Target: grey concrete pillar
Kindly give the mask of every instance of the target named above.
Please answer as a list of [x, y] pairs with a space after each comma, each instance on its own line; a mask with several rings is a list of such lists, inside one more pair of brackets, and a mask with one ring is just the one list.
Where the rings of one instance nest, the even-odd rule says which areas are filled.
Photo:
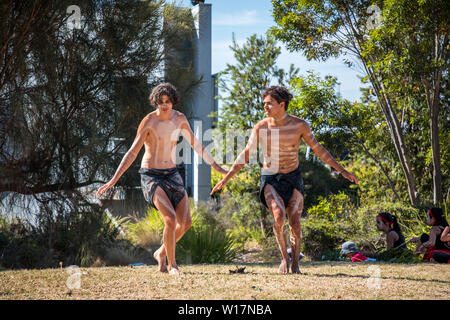
[[[192, 129], [197, 138], [206, 146], [212, 142], [204, 139], [204, 135], [205, 131], [210, 130], [212, 126], [211, 118], [208, 117], [214, 108], [212, 104], [213, 101], [211, 69], [211, 57], [212, 53], [211, 46], [211, 4], [204, 4], [200, 3], [191, 9], [194, 20], [194, 49], [195, 47], [194, 59], [195, 77], [203, 79], [194, 91], [191, 108], [193, 116], [191, 123]], [[194, 152], [192, 162], [192, 196], [196, 202], [210, 199], [209, 194], [211, 190], [211, 167], [203, 161], [200, 156]]]

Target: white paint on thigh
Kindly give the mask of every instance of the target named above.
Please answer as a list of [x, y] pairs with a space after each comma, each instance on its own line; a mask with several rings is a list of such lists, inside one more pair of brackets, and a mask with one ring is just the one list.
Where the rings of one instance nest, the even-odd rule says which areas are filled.
[[168, 200], [163, 197], [158, 197], [155, 191], [154, 197], [153, 195], [154, 199], [153, 201], [156, 205], [155, 200], [161, 204], [168, 210], [172, 210], [172, 206], [168, 201]]
[[[275, 193], [273, 186], [271, 189], [270, 187], [270, 191], [276, 203], [281, 210], [283, 207], [280, 202], [279, 196]], [[273, 202], [272, 204], [272, 208], [274, 208], [275, 204]]]

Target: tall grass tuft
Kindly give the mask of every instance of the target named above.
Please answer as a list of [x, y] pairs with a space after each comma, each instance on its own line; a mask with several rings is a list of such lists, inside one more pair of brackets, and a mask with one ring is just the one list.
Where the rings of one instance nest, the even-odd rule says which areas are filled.
[[148, 207], [149, 208], [143, 218], [139, 219], [139, 218], [135, 216], [130, 218], [133, 222], [128, 222], [126, 226], [127, 234], [127, 238], [131, 240], [133, 243], [149, 249], [161, 246], [161, 240], [164, 227], [164, 221], [160, 213], [156, 209]]
[[217, 225], [208, 226], [204, 225], [200, 225], [191, 228], [177, 244], [177, 260], [188, 264], [209, 263], [226, 263], [231, 262], [236, 258], [238, 251], [232, 238], [226, 234], [224, 229]]

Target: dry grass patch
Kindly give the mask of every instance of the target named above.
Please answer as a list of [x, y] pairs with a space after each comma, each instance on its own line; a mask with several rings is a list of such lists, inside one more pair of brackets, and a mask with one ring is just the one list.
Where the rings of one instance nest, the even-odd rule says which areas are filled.
[[232, 299], [279, 299], [286, 300], [311, 299], [315, 300], [332, 299], [447, 299], [450, 288], [450, 269], [448, 265], [430, 264], [405, 265], [401, 264], [359, 264], [343, 262], [305, 262], [301, 264], [302, 275], [282, 275], [277, 273], [277, 264], [245, 264], [245, 273], [229, 273], [236, 269], [235, 265], [185, 265], [180, 267], [184, 274], [180, 277], [157, 273], [156, 266], [140, 267], [119, 267], [81, 268], [79, 288], [69, 289], [66, 283], [71, 275], [64, 269], [5, 271], [0, 272], [0, 299], [174, 299], [193, 299], [197, 300]]

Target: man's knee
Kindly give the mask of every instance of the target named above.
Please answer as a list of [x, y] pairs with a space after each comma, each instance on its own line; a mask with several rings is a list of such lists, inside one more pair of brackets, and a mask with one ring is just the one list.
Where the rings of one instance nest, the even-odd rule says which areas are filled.
[[164, 217], [164, 222], [166, 227], [171, 228], [175, 228], [176, 226], [176, 218], [175, 214], [166, 214]]
[[188, 218], [184, 221], [183, 226], [184, 230], [187, 231], [192, 225], [192, 220], [190, 217]]
[[280, 230], [284, 227], [286, 219], [285, 218], [284, 214], [281, 209], [278, 208], [277, 212], [274, 211], [274, 227], [276, 230]]
[[301, 227], [299, 219], [293, 219], [289, 221], [289, 224], [292, 234], [297, 237], [301, 237]]

